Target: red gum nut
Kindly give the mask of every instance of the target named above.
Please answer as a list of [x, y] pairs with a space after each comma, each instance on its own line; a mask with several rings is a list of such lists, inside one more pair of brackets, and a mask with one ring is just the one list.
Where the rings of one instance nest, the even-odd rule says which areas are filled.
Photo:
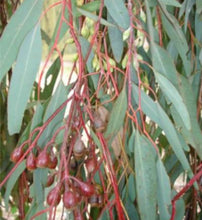
[[61, 198], [60, 191], [58, 187], [53, 188], [48, 194], [47, 199], [47, 204], [50, 206], [57, 206], [60, 202]]
[[86, 161], [86, 168], [89, 174], [90, 173], [91, 173], [95, 170], [96, 164], [94, 159], [90, 159]]
[[55, 177], [55, 175], [49, 175], [47, 179], [47, 182], [45, 186], [48, 187], [52, 185], [54, 181]]
[[66, 191], [63, 196], [63, 203], [65, 208], [69, 210], [71, 210], [75, 208], [76, 208], [76, 207], [78, 203], [77, 197], [76, 197], [75, 193], [74, 193], [71, 191]]
[[94, 186], [88, 183], [86, 183], [82, 182], [81, 184], [80, 182], [80, 187], [81, 195], [88, 197], [89, 197], [95, 193], [95, 191]]
[[46, 150], [44, 150], [40, 152], [37, 158], [36, 162], [36, 166], [39, 168], [46, 168], [48, 166], [50, 158], [49, 157], [48, 152], [47, 154]]
[[18, 147], [19, 148], [15, 148], [12, 153], [10, 159], [12, 162], [17, 163], [22, 156], [24, 152], [23, 153], [23, 149]]
[[27, 169], [31, 171], [36, 169], [36, 158], [33, 152], [31, 152], [28, 156], [26, 160], [26, 165]]
[[56, 156], [52, 153], [51, 153], [48, 165], [48, 168], [53, 169], [55, 169], [57, 165], [58, 161]]

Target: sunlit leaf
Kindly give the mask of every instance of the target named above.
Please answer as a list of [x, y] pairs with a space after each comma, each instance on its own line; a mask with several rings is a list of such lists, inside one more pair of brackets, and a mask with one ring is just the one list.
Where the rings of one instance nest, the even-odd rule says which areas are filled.
[[27, 34], [33, 27], [36, 23], [41, 13], [43, 2], [43, 0], [25, 0], [12, 17], [5, 29], [2, 36], [0, 40], [0, 52], [1, 50], [0, 57], [0, 82], [4, 76], [11, 66], [16, 58], [19, 48], [22, 42]]
[[8, 129], [10, 134], [18, 133], [20, 130], [24, 112], [27, 104], [28, 99], [29, 99], [33, 84], [35, 80], [40, 63], [41, 59], [42, 45], [41, 40], [40, 27], [37, 25], [26, 37], [23, 42], [20, 48], [15, 67], [13, 71], [8, 97]]

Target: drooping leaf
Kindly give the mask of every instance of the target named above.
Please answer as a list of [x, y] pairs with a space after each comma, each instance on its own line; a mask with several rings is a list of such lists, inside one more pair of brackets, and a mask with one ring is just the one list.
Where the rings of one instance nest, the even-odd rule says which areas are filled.
[[128, 193], [131, 201], [134, 201], [136, 197], [136, 193], [135, 186], [136, 186], [134, 176], [135, 175], [131, 174], [130, 175], [128, 179], [128, 186], [127, 184], [128, 189]]
[[140, 214], [142, 220], [155, 220], [156, 218], [156, 212], [157, 192], [157, 179], [156, 168], [155, 159], [156, 155], [154, 151], [153, 147], [149, 141], [144, 137], [140, 135], [138, 131], [136, 131], [135, 153], [135, 166], [136, 180], [137, 198], [138, 206]]
[[187, 25], [190, 13], [192, 9], [192, 8], [195, 4], [195, 0], [194, 1], [192, 0], [187, 0], [186, 5], [185, 14], [184, 23], [184, 27], [185, 33], [187, 29]]
[[182, 59], [185, 71], [187, 76], [189, 76], [191, 72], [191, 64], [189, 60], [188, 61], [187, 53], [189, 49], [186, 39], [176, 18], [170, 14], [168, 12], [162, 3], [162, 0], [158, 0], [160, 4], [164, 14], [162, 14], [162, 20], [163, 26], [169, 37], [174, 44], [179, 54]]
[[167, 78], [155, 71], [154, 71], [156, 78], [159, 84], [161, 89], [165, 95], [174, 106], [182, 120], [188, 130], [192, 129], [191, 128], [191, 126], [190, 117], [188, 111], [185, 104], [184, 103], [182, 98], [177, 90]]
[[[99, 20], [99, 16], [96, 15], [92, 13], [81, 8], [77, 8], [78, 12], [79, 12], [83, 15], [90, 18], [91, 19], [97, 22]], [[111, 23], [110, 23], [106, 20], [102, 18], [100, 18], [100, 23], [106, 26], [115, 26]]]
[[167, 174], [164, 166], [160, 158], [159, 157], [156, 164], [157, 172], [158, 187], [157, 194], [158, 200], [158, 204], [160, 215], [160, 220], [169, 220], [170, 218], [170, 214], [168, 208], [170, 204], [171, 206], [171, 190], [169, 178]]
[[41, 13], [43, 2], [43, 0], [25, 0], [17, 10], [11, 19], [6, 27], [0, 40], [0, 82], [4, 76], [11, 66], [16, 58], [19, 48], [22, 42], [27, 34], [33, 27], [36, 23]]
[[23, 117], [23, 114], [25, 110], [28, 99], [29, 99], [33, 84], [35, 80], [40, 63], [41, 59], [42, 45], [41, 40], [40, 27], [37, 25], [26, 37], [23, 42], [20, 48], [15, 67], [13, 71], [8, 97], [8, 129], [10, 134], [18, 133], [20, 130]]
[[[120, 62], [123, 52], [123, 46], [122, 33], [118, 28], [118, 27], [114, 26], [116, 27], [108, 27], [109, 38], [113, 53], [114, 57], [118, 63], [119, 62]], [[114, 23], [114, 22], [109, 13], [107, 15], [107, 19], [110, 23]]]
[[32, 120], [31, 127], [30, 131], [31, 129], [31, 131], [41, 123], [42, 123], [43, 113], [44, 109], [42, 105], [39, 103], [38, 103], [36, 107], [36, 110]]
[[[45, 209], [44, 205], [45, 195], [45, 189], [44, 187], [47, 181], [48, 169], [43, 169], [39, 168], [35, 170], [34, 169], [33, 178], [33, 182], [34, 198], [34, 202], [36, 205], [36, 210], [34, 214], [38, 213], [40, 211]], [[47, 219], [46, 213], [43, 213], [43, 214], [35, 218], [37, 220], [43, 220]]]
[[[87, 3], [77, 8], [80, 8], [86, 11], [93, 12], [94, 12], [100, 9], [100, 7], [101, 1], [99, 0], [95, 0], [95, 1]], [[81, 16], [82, 14], [77, 11], [76, 16], [77, 17]]]
[[199, 15], [202, 11], [202, 1], [200, 0], [196, 0], [196, 6], [197, 10], [196, 10]]
[[127, 212], [129, 219], [138, 220], [140, 219], [138, 213], [137, 209], [131, 200], [128, 198], [124, 203], [125, 208]]
[[[181, 198], [177, 200], [176, 203], [176, 209], [175, 220], [182, 220], [184, 218], [185, 212], [185, 203], [183, 199], [184, 198]], [[176, 196], [176, 193], [173, 189], [172, 194], [173, 198], [175, 194]]]
[[[71, 84], [67, 87], [65, 87], [62, 81], [60, 81], [57, 88], [55, 92], [51, 98], [46, 110], [43, 119], [44, 124], [46, 121], [67, 98], [67, 96], [72, 85]], [[47, 142], [52, 133], [53, 134], [59, 126], [61, 126], [62, 121], [64, 117], [65, 109], [65, 107], [60, 111], [50, 123], [45, 130], [41, 136], [38, 143], [40, 144], [38, 145], [42, 145]]]
[[129, 28], [130, 23], [130, 19], [129, 14], [123, 1], [121, 0], [105, 0], [104, 3], [107, 8], [107, 9], [111, 16], [118, 26], [119, 26], [126, 30], [127, 29]]
[[181, 7], [181, 5], [178, 1], [174, 0], [162, 0], [162, 4], [163, 3], [166, 5], [168, 5], [176, 7]]
[[6, 191], [4, 196], [4, 200], [6, 208], [6, 210], [8, 210], [9, 204], [9, 197], [14, 186], [19, 177], [25, 169], [26, 168], [25, 161], [23, 161], [23, 163], [22, 161], [18, 167], [17, 167], [15, 171], [11, 176], [8, 181], [6, 185]]
[[[58, 57], [53, 63], [47, 72], [45, 82], [45, 87], [43, 91], [40, 96], [42, 100], [43, 99], [48, 99], [52, 94], [57, 77], [59, 73], [60, 67], [61, 67], [60, 58]], [[51, 81], [47, 86], [47, 81], [48, 77], [49, 77], [52, 76]]]
[[109, 121], [106, 132], [105, 133], [106, 138], [107, 136], [111, 135], [115, 136], [120, 129], [123, 124], [124, 119], [125, 117], [125, 113], [127, 109], [127, 96], [125, 87], [124, 87], [118, 97], [113, 106], [113, 108], [110, 115]]
[[178, 76], [179, 84], [179, 90], [183, 99], [183, 101], [185, 104], [188, 110], [190, 116], [191, 122], [191, 130], [187, 130], [182, 121], [175, 113], [175, 109], [171, 108], [171, 111], [175, 121], [178, 127], [180, 127], [184, 138], [187, 142], [191, 144], [191, 146], [195, 148], [200, 158], [202, 158], [202, 137], [200, 127], [197, 120], [197, 111], [196, 100], [195, 102], [193, 91], [189, 82], [186, 78], [180, 75]]
[[177, 157], [181, 163], [184, 169], [184, 170], [189, 171], [188, 174], [192, 178], [192, 174], [191, 169], [189, 163], [185, 155], [183, 150], [183, 146], [181, 146], [181, 142], [180, 142], [176, 131], [172, 123], [167, 115], [158, 102], [154, 102], [145, 92], [141, 91], [141, 97], [138, 98], [137, 93], [138, 95], [138, 87], [133, 84], [132, 86], [133, 92], [133, 97], [137, 104], [139, 102], [139, 98], [141, 98], [141, 106], [142, 110], [149, 118], [155, 122], [163, 129], [168, 140], [171, 146]]
[[177, 88], [178, 88], [177, 79], [177, 71], [175, 67], [174, 63], [171, 57], [167, 51], [156, 44], [154, 42], [151, 46], [152, 58], [153, 66], [157, 72], [158, 72], [162, 74], [171, 81], [173, 85]]
[[[83, 59], [86, 59], [86, 57], [90, 49], [90, 44], [87, 39], [86, 39], [83, 37], [79, 37], [79, 41], [81, 45]], [[89, 73], [94, 72], [93, 65], [93, 59], [95, 54], [94, 53], [94, 52], [92, 48], [86, 63], [87, 67]], [[94, 75], [90, 76], [91, 80], [92, 78], [93, 84], [93, 85], [95, 89], [96, 90], [98, 86], [99, 76], [98, 74]], [[103, 92], [101, 88], [98, 95], [99, 99], [100, 98], [102, 97], [103, 99], [102, 93], [103, 95]]]

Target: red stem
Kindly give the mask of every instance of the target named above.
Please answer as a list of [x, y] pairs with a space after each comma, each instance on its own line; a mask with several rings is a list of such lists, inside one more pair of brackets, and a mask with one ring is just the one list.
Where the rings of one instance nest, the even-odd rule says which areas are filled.
[[102, 134], [101, 133], [97, 133], [97, 135], [103, 148], [103, 155], [104, 157], [109, 170], [109, 173], [111, 180], [112, 185], [114, 190], [116, 203], [117, 212], [118, 214], [119, 220], [123, 220], [125, 219], [123, 211], [121, 204], [118, 188], [115, 172], [113, 168], [113, 164], [111, 159], [109, 150], [107, 146], [104, 138]]
[[172, 200], [172, 212], [171, 219], [169, 220], [174, 220], [176, 212], [176, 208], [175, 204], [178, 199], [194, 184], [194, 182], [198, 180], [202, 175], [202, 169], [195, 175], [194, 176], [185, 186], [184, 186], [182, 190], [177, 193]]

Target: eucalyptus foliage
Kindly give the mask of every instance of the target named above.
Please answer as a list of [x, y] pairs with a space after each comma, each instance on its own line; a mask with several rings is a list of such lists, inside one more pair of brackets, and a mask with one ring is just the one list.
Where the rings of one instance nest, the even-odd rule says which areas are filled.
[[[17, 219], [60, 219], [63, 214], [63, 219], [103, 219], [164, 220], [201, 219], [202, 202], [201, 198], [202, 182], [202, 52], [202, 0], [69, 0], [55, 1], [39, 0], [7, 1], [3, 0], [0, 9], [0, 34], [0, 118], [0, 190], [0, 218], [5, 220], [9, 216], [13, 216]], [[42, 151], [59, 162], [53, 169], [50, 164], [44, 167], [36, 165], [31, 171], [28, 164], [31, 153], [38, 160]], [[59, 205], [51, 205], [48, 198], [52, 189], [58, 189], [62, 200]], [[68, 192], [73, 192], [81, 197], [69, 209], [64, 195]], [[13, 151], [23, 148], [23, 154], [13, 163]], [[47, 188], [47, 180], [52, 175], [55, 181]], [[82, 149], [74, 148], [79, 142]], [[89, 192], [85, 187], [85, 183], [89, 188]]]

